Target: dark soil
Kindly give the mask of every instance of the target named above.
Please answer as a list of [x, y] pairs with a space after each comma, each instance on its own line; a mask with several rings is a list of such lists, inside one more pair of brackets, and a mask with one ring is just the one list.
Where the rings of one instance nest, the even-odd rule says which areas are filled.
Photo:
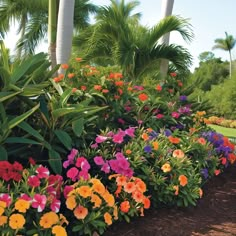
[[217, 236], [236, 236], [236, 164], [226, 169], [225, 172], [211, 179], [208, 183], [204, 185], [204, 195], [198, 202], [197, 207], [179, 208], [174, 208], [168, 209], [164, 208], [160, 209], [153, 209], [147, 210], [144, 217], [140, 217], [136, 219], [132, 219], [130, 223], [122, 222], [116, 223], [111, 227], [108, 230], [105, 235], [108, 236], [200, 236], [204, 235]]

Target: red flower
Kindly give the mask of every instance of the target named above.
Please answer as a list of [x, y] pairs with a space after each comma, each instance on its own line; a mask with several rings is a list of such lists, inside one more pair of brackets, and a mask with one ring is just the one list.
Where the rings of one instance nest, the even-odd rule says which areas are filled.
[[33, 175], [34, 176], [30, 176], [28, 179], [28, 185], [30, 185], [32, 187], [38, 187], [40, 184], [40, 180], [37, 176]]
[[146, 101], [148, 99], [148, 95], [144, 93], [143, 93], [138, 96], [141, 102], [142, 101]]
[[162, 86], [158, 84], [156, 87], [157, 92], [158, 91], [162, 91]]
[[175, 77], [177, 76], [177, 73], [176, 72], [172, 72], [171, 71], [170, 76]]
[[38, 178], [41, 178], [39, 179], [43, 178], [47, 178], [49, 175], [49, 171], [45, 166], [44, 168], [41, 164], [36, 170], [36, 171]]

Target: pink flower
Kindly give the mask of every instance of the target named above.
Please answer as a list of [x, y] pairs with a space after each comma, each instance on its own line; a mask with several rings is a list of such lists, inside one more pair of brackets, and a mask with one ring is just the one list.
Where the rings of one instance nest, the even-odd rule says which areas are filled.
[[72, 181], [76, 181], [77, 176], [78, 178], [79, 170], [77, 168], [73, 167], [67, 171], [67, 177], [71, 179]]
[[107, 163], [104, 163], [101, 169], [103, 171], [106, 173], [110, 173], [110, 167], [108, 163], [110, 162], [105, 162]]
[[125, 130], [125, 134], [126, 134], [131, 137], [135, 137], [134, 132], [135, 132], [135, 128], [133, 127], [129, 127], [129, 128]]
[[57, 193], [55, 188], [52, 186], [48, 186], [47, 189], [47, 193], [52, 196], [55, 197], [56, 197]]
[[59, 213], [61, 203], [60, 200], [59, 200], [55, 198], [51, 201], [53, 202], [50, 204], [50, 208], [52, 211], [57, 213], [58, 211]]
[[78, 177], [79, 181], [81, 179], [88, 180], [89, 179], [89, 175], [87, 170], [81, 170], [79, 173]]
[[33, 208], [37, 208], [38, 212], [42, 212], [44, 209], [46, 205], [47, 197], [45, 195], [35, 194], [35, 195], [32, 202], [32, 206]]
[[165, 116], [162, 114], [157, 114], [156, 117], [157, 119], [161, 119]]
[[26, 201], [30, 201], [31, 203], [32, 199], [32, 198], [26, 194], [24, 193], [25, 194], [20, 194], [22, 195], [18, 198], [21, 199], [22, 199]]
[[29, 186], [34, 187], [38, 187], [40, 184], [40, 180], [37, 176], [33, 175], [28, 178], [28, 182], [27, 182]]
[[98, 145], [96, 142], [94, 145], [93, 143], [90, 147], [94, 149], [95, 149], [99, 146]]
[[123, 135], [121, 135], [118, 133], [119, 134], [115, 134], [113, 137], [113, 142], [116, 143], [122, 143], [123, 141]]
[[7, 207], [10, 206], [12, 200], [9, 194], [5, 193], [1, 193], [0, 196], [0, 201], [2, 201], [6, 203]]
[[99, 165], [103, 165], [104, 163], [103, 157], [101, 156], [95, 156], [94, 159], [95, 164]]
[[63, 193], [64, 197], [67, 198], [68, 194], [74, 189], [73, 186], [66, 185], [64, 188]]
[[121, 124], [125, 124], [125, 122], [122, 118], [118, 118], [118, 122]]
[[172, 112], [172, 114], [171, 114], [173, 118], [174, 118], [178, 119], [180, 115], [178, 112]]
[[90, 169], [90, 165], [87, 160], [87, 159], [83, 157], [78, 157], [80, 158], [77, 158], [75, 166], [79, 168], [79, 167], [84, 170], [89, 170]]
[[98, 143], [101, 143], [107, 140], [107, 137], [99, 135], [98, 135], [95, 140], [97, 144]]
[[49, 171], [45, 166], [44, 168], [41, 164], [36, 170], [36, 171], [38, 178], [41, 178], [39, 179], [43, 178], [47, 178], [49, 175]]

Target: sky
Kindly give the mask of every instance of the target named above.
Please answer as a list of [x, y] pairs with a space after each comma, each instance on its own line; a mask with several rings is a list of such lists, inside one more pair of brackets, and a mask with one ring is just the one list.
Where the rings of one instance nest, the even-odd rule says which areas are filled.
[[[198, 66], [198, 57], [200, 53], [207, 51], [211, 51], [215, 54], [216, 57], [220, 57], [224, 60], [229, 60], [229, 53], [218, 49], [212, 51], [214, 45], [214, 40], [217, 38], [225, 38], [225, 32], [226, 32], [236, 38], [236, 0], [175, 0], [172, 15], [178, 15], [189, 20], [189, 22], [192, 26], [193, 32], [195, 36], [192, 42], [188, 44], [186, 44], [178, 33], [171, 33], [170, 39], [170, 43], [181, 45], [188, 49], [193, 57], [193, 65], [191, 70]], [[140, 12], [142, 15], [141, 20], [141, 24], [145, 26], [151, 27], [159, 22], [161, 18], [161, 6], [162, 0], [139, 0], [140, 4], [133, 13]], [[16, 36], [13, 28], [6, 41], [6, 46], [13, 48], [14, 42], [16, 42]], [[102, 6], [110, 4], [110, 0], [90, 0], [91, 3]], [[48, 51], [45, 42], [38, 47], [37, 51]], [[232, 56], [235, 61], [236, 58], [236, 45], [232, 52]]]

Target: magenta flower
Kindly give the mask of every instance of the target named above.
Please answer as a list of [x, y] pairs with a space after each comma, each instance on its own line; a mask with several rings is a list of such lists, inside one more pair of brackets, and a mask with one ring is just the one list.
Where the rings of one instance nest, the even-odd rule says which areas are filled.
[[125, 130], [125, 134], [131, 137], [135, 137], [134, 133], [135, 131], [135, 127], [129, 127], [129, 128]]
[[109, 163], [107, 160], [103, 165], [101, 169], [103, 171], [106, 173], [110, 173], [110, 168]]
[[64, 188], [63, 193], [64, 197], [67, 198], [68, 194], [74, 189], [73, 186], [66, 185]]
[[32, 198], [28, 195], [24, 193], [22, 194], [21, 195], [19, 199], [23, 199], [23, 200], [31, 202], [32, 200]]
[[124, 136], [118, 133], [117, 135], [116, 133], [113, 137], [113, 142], [116, 143], [122, 143], [123, 142], [123, 138]]
[[38, 176], [33, 175], [29, 177], [27, 182], [29, 186], [33, 187], [37, 187], [40, 186], [40, 180]]
[[98, 145], [96, 142], [95, 144], [91, 144], [91, 146], [90, 147], [94, 149], [95, 149], [99, 146]]
[[72, 181], [76, 181], [77, 177], [78, 177], [79, 171], [76, 167], [73, 167], [67, 171], [67, 177], [71, 179]]
[[57, 213], [58, 211], [59, 213], [61, 203], [60, 200], [59, 200], [55, 198], [51, 201], [53, 202], [50, 204], [50, 208], [52, 211]]
[[52, 196], [55, 197], [56, 197], [57, 193], [55, 188], [52, 186], [48, 186], [47, 189], [47, 193]]
[[118, 123], [123, 124], [125, 124], [125, 122], [122, 118], [118, 118], [117, 122], [118, 120]]
[[49, 171], [45, 166], [44, 168], [41, 164], [36, 170], [36, 171], [38, 178], [41, 178], [39, 179], [43, 178], [47, 178], [49, 175]]
[[103, 165], [104, 163], [103, 157], [101, 156], [95, 156], [94, 159], [95, 164], [99, 165]]
[[76, 164], [75, 163], [76, 167], [81, 168], [83, 170], [87, 170], [87, 172], [90, 168], [90, 165], [87, 160], [87, 159], [83, 157], [79, 157], [78, 159], [77, 157]]
[[87, 170], [81, 170], [79, 173], [78, 177], [79, 181], [81, 179], [88, 180], [89, 179], [89, 175]]
[[165, 116], [162, 114], [157, 114], [156, 117], [157, 119], [161, 119]]
[[118, 160], [117, 158], [118, 165], [121, 169], [126, 170], [130, 167], [130, 163], [124, 158], [119, 158]]
[[172, 112], [172, 114], [171, 114], [173, 118], [174, 118], [178, 119], [180, 115], [178, 112]]
[[99, 135], [98, 135], [95, 140], [97, 144], [98, 143], [101, 143], [107, 140], [107, 137]]
[[33, 208], [37, 208], [38, 212], [42, 212], [44, 209], [46, 205], [47, 197], [45, 195], [35, 194], [35, 195], [32, 201], [32, 206]]
[[6, 203], [7, 207], [10, 206], [12, 200], [9, 194], [5, 193], [1, 193], [0, 196], [0, 201], [2, 201]]

